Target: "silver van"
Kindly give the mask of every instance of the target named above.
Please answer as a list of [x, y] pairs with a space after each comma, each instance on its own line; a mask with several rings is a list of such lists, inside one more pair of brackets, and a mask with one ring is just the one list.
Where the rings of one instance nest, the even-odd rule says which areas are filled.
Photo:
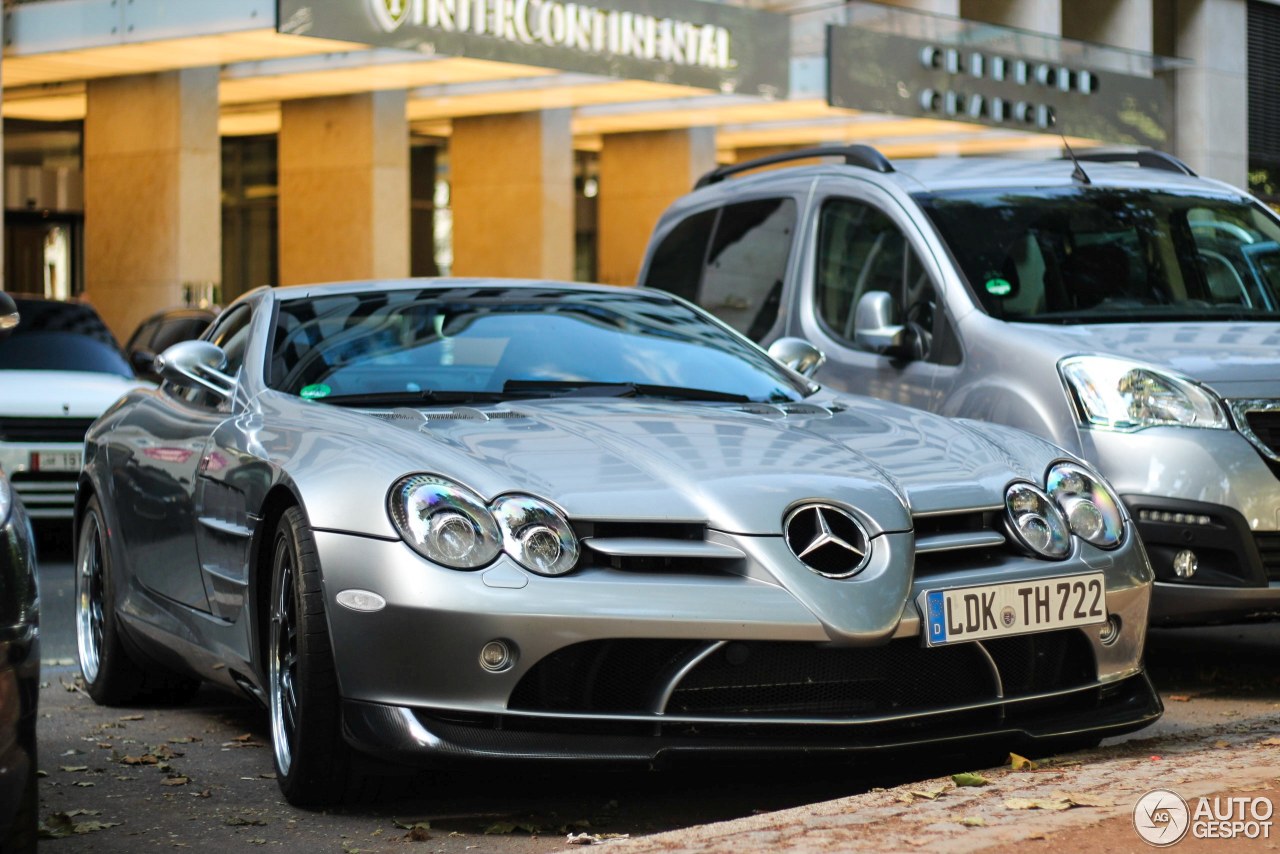
[[[891, 162], [871, 147], [801, 150], [717, 169], [661, 217], [649, 245], [639, 281], [695, 301], [762, 344], [801, 338], [827, 357], [815, 376], [826, 385], [952, 415], [1011, 425], [1039, 434], [1091, 461], [1118, 490], [1136, 522], [1158, 577], [1151, 617], [1157, 623], [1198, 623], [1280, 615], [1280, 219], [1240, 189], [1198, 177], [1179, 160], [1159, 152], [1083, 152], [1064, 160], [938, 159]], [[786, 165], [819, 155], [840, 159], [820, 165]], [[792, 358], [813, 357], [791, 340]]]

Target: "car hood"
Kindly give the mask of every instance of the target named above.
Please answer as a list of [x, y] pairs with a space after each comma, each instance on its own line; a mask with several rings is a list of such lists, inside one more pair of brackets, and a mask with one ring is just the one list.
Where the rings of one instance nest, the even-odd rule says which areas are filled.
[[307, 455], [285, 465], [304, 492], [328, 492], [334, 500], [306, 499], [316, 527], [392, 533], [385, 509], [386, 491], [397, 478], [413, 472], [432, 472], [460, 481], [488, 500], [507, 492], [527, 492], [557, 503], [570, 518], [589, 520], [677, 520], [701, 522], [725, 533], [779, 535], [786, 510], [803, 501], [832, 501], [856, 510], [871, 534], [912, 529], [911, 514], [1002, 505], [1005, 487], [1015, 478], [1042, 482], [1047, 465], [1064, 453], [1022, 431], [949, 419], [861, 397], [784, 407], [719, 405], [648, 400], [570, 400], [510, 403], [499, 408], [371, 414], [314, 404], [289, 404], [308, 426]]
[[1219, 322], [1098, 324], [1063, 327], [1027, 324], [1044, 343], [1061, 349], [1063, 354], [1092, 353], [1125, 357], [1169, 368], [1204, 383], [1223, 397], [1280, 397], [1280, 324], [1257, 322]]
[[97, 418], [120, 397], [131, 390], [146, 386], [135, 379], [99, 372], [0, 370], [0, 414], [12, 417], [48, 417]]

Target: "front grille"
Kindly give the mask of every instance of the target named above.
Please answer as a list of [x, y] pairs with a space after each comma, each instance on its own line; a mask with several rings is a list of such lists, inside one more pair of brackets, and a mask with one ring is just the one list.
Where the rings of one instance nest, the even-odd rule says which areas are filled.
[[862, 717], [951, 706], [993, 698], [996, 690], [990, 669], [977, 649], [966, 645], [923, 650], [915, 640], [903, 639], [880, 647], [861, 649], [825, 648], [787, 643], [730, 643], [711, 656], [678, 685], [666, 710], [670, 714], [785, 717], [789, 716]]
[[1249, 428], [1258, 441], [1274, 455], [1280, 455], [1280, 410], [1261, 410], [1245, 411], [1245, 419]]
[[[822, 718], [855, 720], [942, 709], [998, 699], [993, 661], [1008, 699], [1093, 684], [1097, 668], [1089, 641], [1077, 629], [934, 648], [921, 647], [916, 639], [900, 639], [874, 648], [842, 648], [795, 642], [728, 642], [691, 664], [713, 645], [705, 641], [629, 640], [590, 641], [563, 648], [535, 664], [517, 686], [508, 703], [512, 711], [652, 714], [659, 710], [670, 716], [765, 718]], [[663, 705], [662, 697], [670, 690], [670, 700]]]
[[1280, 582], [1280, 534], [1274, 533], [1256, 533], [1254, 537], [1265, 575], [1269, 582]]
[[25, 471], [12, 473], [10, 479], [29, 516], [34, 519], [71, 518], [73, 513], [78, 474], [71, 472], [35, 472]]
[[0, 441], [32, 443], [83, 443], [87, 432], [94, 419], [90, 418], [46, 418], [0, 417]]
[[914, 576], [918, 578], [946, 572], [990, 568], [1007, 562], [1010, 550], [1003, 528], [1004, 513], [1001, 508], [980, 508], [944, 513], [915, 516], [912, 520], [917, 553], [915, 559]]

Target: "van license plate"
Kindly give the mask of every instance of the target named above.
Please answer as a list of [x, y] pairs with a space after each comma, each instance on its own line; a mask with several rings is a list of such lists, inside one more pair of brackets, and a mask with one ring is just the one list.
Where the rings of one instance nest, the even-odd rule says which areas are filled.
[[31, 456], [31, 467], [32, 471], [53, 472], [78, 472], [82, 466], [82, 453], [78, 451], [61, 451], [57, 452], [33, 452]]
[[925, 624], [924, 638], [926, 646], [935, 646], [1101, 623], [1107, 619], [1105, 578], [1102, 572], [1030, 581], [939, 590], [927, 590], [918, 597], [917, 604]]

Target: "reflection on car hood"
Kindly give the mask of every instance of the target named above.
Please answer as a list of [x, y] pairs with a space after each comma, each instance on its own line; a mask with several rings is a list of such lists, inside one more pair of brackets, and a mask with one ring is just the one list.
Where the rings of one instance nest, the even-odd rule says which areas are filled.
[[1204, 383], [1224, 397], [1280, 397], [1280, 323], [1248, 322], [1098, 324], [1060, 327], [1035, 325], [1034, 334], [1056, 340], [1065, 354], [1092, 353], [1125, 357], [1169, 368]]
[[96, 418], [126, 392], [146, 385], [137, 380], [107, 373], [85, 372], [4, 370], [0, 372], [0, 415], [14, 417], [51, 417]]
[[[1013, 478], [1042, 482], [1046, 466], [1061, 453], [1045, 442], [1015, 430], [948, 419], [870, 399], [850, 398], [835, 412], [809, 405], [787, 407], [717, 405], [649, 400], [620, 400], [519, 402], [481, 410], [447, 410], [403, 411], [388, 418], [312, 405], [284, 407], [311, 412], [310, 424], [343, 433], [360, 428], [359, 455], [352, 455], [351, 439], [335, 434], [322, 441], [313, 433], [309, 454], [316, 465], [300, 467], [333, 483], [373, 482], [380, 496], [400, 474], [428, 470], [461, 481], [489, 500], [505, 492], [528, 492], [555, 501], [572, 518], [599, 520], [701, 520], [722, 531], [751, 534], [779, 534], [786, 509], [805, 500], [833, 500], [864, 511], [872, 527], [891, 532], [911, 529], [910, 513], [1002, 505], [1004, 489]], [[367, 502], [347, 501], [328, 520], [329, 507], [311, 505], [314, 525], [345, 530], [362, 523], [350, 513]], [[367, 516], [364, 529], [386, 528], [384, 510], [380, 523]]]

